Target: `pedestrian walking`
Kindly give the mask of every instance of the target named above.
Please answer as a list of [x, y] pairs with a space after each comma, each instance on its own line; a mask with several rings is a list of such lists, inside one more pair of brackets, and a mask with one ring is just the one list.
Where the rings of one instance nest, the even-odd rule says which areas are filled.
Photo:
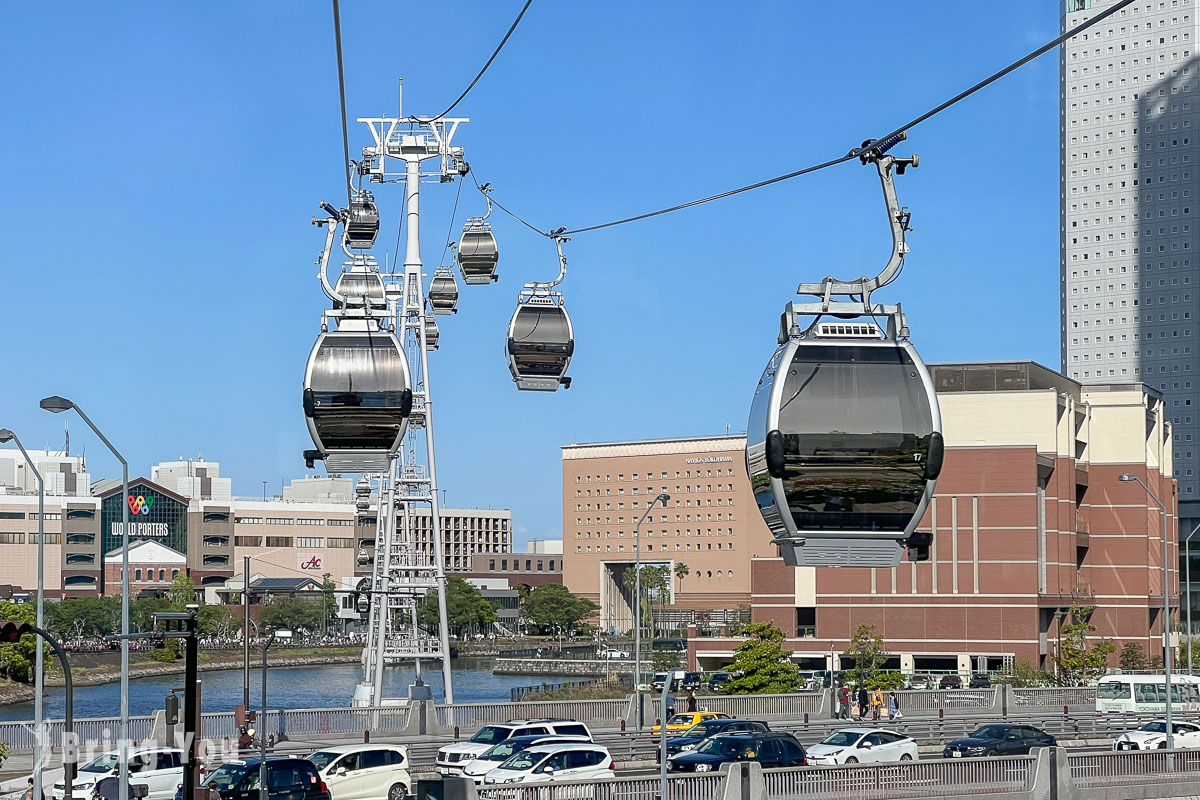
[[860, 687], [857, 693], [858, 715], [859, 722], [865, 720], [869, 705], [869, 694], [865, 687]]
[[873, 720], [879, 720], [885, 704], [883, 693], [881, 689], [876, 688], [871, 692], [870, 699], [870, 703]]
[[850, 715], [850, 707], [851, 701], [849, 688], [843, 683], [838, 690], [838, 719], [848, 720]]
[[663, 699], [663, 715], [662, 719], [664, 726], [674, 714], [675, 699], [669, 688]]
[[697, 712], [697, 700], [694, 689], [689, 689], [687, 697], [687, 712]]
[[894, 690], [889, 695], [888, 700], [889, 718], [893, 720], [901, 718], [903, 716], [900, 710], [898, 696]]

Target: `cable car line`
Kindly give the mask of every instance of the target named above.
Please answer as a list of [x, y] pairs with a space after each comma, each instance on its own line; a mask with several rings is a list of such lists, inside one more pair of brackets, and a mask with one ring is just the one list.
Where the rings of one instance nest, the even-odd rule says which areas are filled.
[[499, 208], [505, 213], [539, 235], [550, 238], [551, 234], [540, 229], [526, 221], [490, 196], [489, 192], [491, 188], [490, 182], [480, 185], [472, 169], [471, 176], [478, 190], [490, 199], [491, 204]]
[[446, 116], [459, 104], [476, 85], [490, 67], [518, 26], [526, 12], [534, 0], [527, 0], [520, 12], [483, 67], [467, 87], [446, 110], [429, 120], [436, 121]]
[[332, 0], [332, 5], [335, 37], [339, 90], [343, 147], [344, 155], [343, 171], [345, 175], [348, 203], [353, 201], [353, 192], [350, 174], [350, 164], [348, 138], [348, 126], [346, 105], [344, 72], [339, 0]]
[[[768, 186], [832, 167], [856, 158], [861, 158], [880, 146], [885, 149], [896, 143], [891, 140], [948, 109], [970, 96], [1102, 21], [1113, 14], [1132, 4], [1136, 0], [1122, 0], [1095, 17], [1084, 21], [1074, 28], [946, 101], [878, 139], [868, 140], [861, 146], [853, 149], [844, 156], [751, 184], [682, 204], [598, 224], [567, 229], [564, 233], [570, 235], [596, 231], [672, 213]], [[492, 202], [507, 214], [543, 236], [550, 237], [550, 233], [540, 230], [524, 220], [492, 198]]]
[[455, 198], [450, 219], [450, 223], [446, 237], [446, 243], [442, 254], [438, 261], [439, 267], [445, 262], [445, 256], [451, 246], [453, 231], [454, 231], [457, 208], [461, 194], [463, 182], [459, 179]]

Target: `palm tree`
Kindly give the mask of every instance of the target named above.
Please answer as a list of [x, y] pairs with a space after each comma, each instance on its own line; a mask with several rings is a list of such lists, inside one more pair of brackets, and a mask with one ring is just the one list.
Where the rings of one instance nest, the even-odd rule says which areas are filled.
[[682, 593], [682, 580], [690, 574], [690, 568], [686, 563], [680, 562], [676, 562], [673, 569], [675, 578], [679, 581], [679, 592]]

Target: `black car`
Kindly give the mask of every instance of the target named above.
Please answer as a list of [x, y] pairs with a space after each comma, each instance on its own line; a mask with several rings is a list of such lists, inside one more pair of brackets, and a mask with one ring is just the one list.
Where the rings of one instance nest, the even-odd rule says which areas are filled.
[[[281, 756], [268, 756], [266, 766], [268, 797], [272, 800], [331, 800], [331, 795], [313, 763], [304, 758]], [[258, 800], [260, 796], [260, 758], [255, 757], [224, 762], [219, 768], [207, 775], [200, 786], [217, 792], [221, 800]], [[175, 796], [175, 800], [182, 800], [183, 793], [181, 784]]]
[[674, 772], [706, 772], [719, 770], [723, 765], [737, 761], [757, 761], [765, 768], [774, 767], [804, 766], [806, 762], [804, 748], [791, 733], [769, 732], [765, 733], [726, 733], [716, 735], [704, 740], [695, 750], [668, 757], [666, 770]]
[[707, 684], [708, 689], [713, 692], [718, 692], [728, 683], [732, 680], [732, 676], [727, 672], [723, 671], [719, 671], [711, 674], [708, 679]]
[[1015, 724], [988, 724], [977, 729], [971, 736], [954, 740], [944, 747], [943, 758], [991, 756], [1002, 755], [1028, 755], [1033, 747], [1052, 747], [1057, 745], [1054, 736], [1032, 726]]
[[955, 689], [962, 688], [962, 681], [960, 676], [956, 675], [944, 675], [939, 682], [939, 688], [944, 689], [952, 688]]
[[971, 678], [969, 684], [969, 688], [973, 689], [980, 688], [991, 688], [992, 685], [989, 674], [985, 673], [974, 673]]
[[668, 738], [666, 744], [668, 758], [683, 751], [695, 750], [703, 740], [720, 733], [762, 733], [771, 732], [766, 722], [724, 718], [708, 720], [697, 723], [680, 735]]

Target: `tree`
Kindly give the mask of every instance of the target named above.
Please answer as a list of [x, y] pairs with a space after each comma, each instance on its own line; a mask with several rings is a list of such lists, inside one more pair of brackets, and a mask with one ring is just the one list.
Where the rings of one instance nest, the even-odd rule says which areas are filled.
[[[642, 625], [650, 636], [654, 635], [652, 607], [653, 602], [652, 598], [660, 596], [669, 589], [670, 573], [670, 568], [666, 566], [642, 565], [640, 569], [641, 579], [641, 613], [640, 617]], [[636, 592], [638, 571], [636, 567], [625, 571], [622, 577], [622, 582], [625, 589], [632, 594]]]
[[335, 625], [337, 620], [337, 604], [335, 592], [336, 588], [336, 584], [331, 580], [331, 573], [324, 573], [321, 587], [323, 594], [322, 606], [323, 610], [323, 630], [327, 630], [330, 625]]
[[194, 582], [189, 575], [181, 571], [173, 579], [168, 591], [168, 597], [170, 601], [171, 610], [178, 611], [184, 611], [187, 604], [193, 604], [197, 602]]
[[674, 575], [679, 583], [679, 591], [682, 592], [682, 582], [690, 573], [690, 568], [686, 563], [678, 562], [674, 566]]
[[116, 598], [108, 597], [65, 598], [60, 602], [45, 605], [45, 628], [61, 638], [79, 638], [85, 636], [105, 636], [116, 632], [112, 625], [115, 616], [119, 616], [120, 601]]
[[846, 677], [849, 683], [856, 687], [871, 689], [877, 688], [886, 690], [903, 688], [904, 680], [900, 673], [884, 671], [884, 667], [890, 655], [880, 635], [876, 633], [875, 626], [863, 624], [858, 627], [843, 658], [848, 660], [853, 659], [854, 667], [846, 671]]
[[198, 611], [197, 625], [200, 636], [211, 636], [219, 638], [229, 638], [235, 626], [233, 614], [227, 608], [217, 605], [202, 605]]
[[994, 684], [1006, 684], [1016, 687], [1038, 687], [1049, 686], [1052, 682], [1052, 677], [1044, 672], [1038, 669], [1029, 660], [1017, 660], [1010, 665], [994, 674], [991, 679]]
[[530, 620], [536, 625], [546, 627], [558, 626], [565, 632], [576, 626], [597, 610], [599, 606], [590, 600], [576, 596], [565, 587], [559, 584], [546, 584], [532, 590], [526, 603], [526, 610]]
[[[39, 638], [35, 634], [29, 633], [21, 637], [17, 642], [0, 644], [0, 669], [12, 680], [25, 683], [32, 682]], [[0, 605], [0, 617], [18, 623], [27, 623], [31, 625], [36, 624], [36, 610], [33, 604], [16, 604], [3, 601]]]
[[1124, 644], [1121, 649], [1119, 659], [1119, 663], [1122, 670], [1127, 671], [1144, 671], [1147, 667], [1147, 661], [1144, 649], [1140, 643], [1131, 641]]
[[[490, 625], [496, 621], [497, 617], [494, 606], [481, 594], [478, 588], [459, 577], [449, 577], [447, 581], [447, 620], [450, 631], [461, 636], [468, 628], [480, 628]], [[435, 631], [439, 628], [438, 593], [435, 589], [427, 595], [418, 608], [418, 622], [428, 630]]]
[[1089, 646], [1087, 635], [1097, 629], [1088, 621], [1096, 606], [1079, 607], [1073, 605], [1070, 610], [1071, 623], [1062, 626], [1060, 631], [1061, 645], [1055, 660], [1058, 667], [1059, 681], [1064, 685], [1083, 685], [1103, 674], [1107, 668], [1109, 655], [1115, 651], [1115, 647], [1108, 639], [1103, 639]]
[[265, 635], [272, 631], [281, 629], [312, 632], [319, 630], [321, 621], [321, 604], [311, 599], [285, 595], [277, 597], [262, 607], [258, 619], [260, 632]]
[[[150, 631], [153, 627], [153, 614], [172, 610], [172, 604], [169, 599], [160, 597], [144, 597], [134, 600], [130, 605], [130, 614], [131, 628], [138, 631]], [[119, 601], [117, 601], [117, 617], [120, 613]], [[119, 621], [117, 627], [119, 630]]]
[[726, 684], [722, 691], [731, 694], [779, 694], [799, 691], [804, 682], [798, 666], [790, 660], [790, 654], [781, 646], [784, 639], [783, 631], [770, 622], [748, 624], [736, 634], [747, 639], [735, 649], [734, 662], [728, 669], [737, 676]]

